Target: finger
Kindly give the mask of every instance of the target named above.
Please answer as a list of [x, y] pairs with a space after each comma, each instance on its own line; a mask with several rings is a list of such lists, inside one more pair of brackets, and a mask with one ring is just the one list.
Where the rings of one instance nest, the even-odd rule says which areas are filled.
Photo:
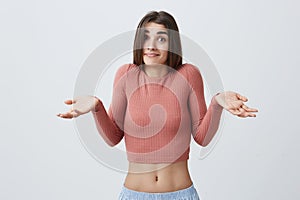
[[64, 103], [70, 105], [74, 103], [76, 103], [76, 101], [75, 100], [67, 99], [69, 100], [65, 100]]
[[250, 115], [252, 116], [254, 114], [250, 113], [249, 113], [244, 109], [240, 107], [240, 108], [235, 109], [231, 110], [228, 111], [231, 112], [233, 114], [238, 116], [239, 117], [244, 117], [242, 118], [249, 116], [247, 115], [251, 116]]
[[245, 105], [243, 105], [238, 109], [240, 112], [241, 113], [237, 115], [240, 117], [244, 117], [242, 118], [249, 117], [254, 117], [257, 115], [253, 114], [255, 113], [249, 112], [245, 109], [249, 108]]
[[246, 118], [246, 115], [237, 115], [237, 116], [242, 118]]
[[241, 95], [237, 93], [238, 100], [239, 99], [243, 101], [246, 102], [248, 101], [247, 97]]
[[242, 108], [246, 110], [248, 112], [258, 112], [258, 110], [253, 108], [249, 108], [248, 106], [244, 105], [242, 105]]
[[245, 112], [240, 115], [237, 116], [242, 117], [244, 118], [247, 117], [255, 117], [257, 116], [253, 113], [249, 112]]
[[72, 117], [73, 119], [73, 115], [72, 114], [68, 112], [69, 113], [59, 114], [57, 115], [58, 117], [71, 119]]
[[256, 117], [256, 114], [252, 113], [249, 113], [248, 116], [251, 117]]
[[245, 112], [244, 117], [255, 117], [257, 116], [253, 113], [246, 113]]
[[239, 115], [242, 113], [237, 109], [231, 109], [227, 110], [232, 114], [235, 115]]

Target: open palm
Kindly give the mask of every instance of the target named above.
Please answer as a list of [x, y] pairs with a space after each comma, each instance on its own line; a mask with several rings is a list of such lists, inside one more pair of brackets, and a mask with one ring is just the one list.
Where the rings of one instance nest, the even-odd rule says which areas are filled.
[[256, 117], [256, 114], [255, 116], [254, 112], [258, 112], [258, 110], [253, 108], [250, 108], [244, 104], [244, 103], [248, 101], [249, 100], [245, 97], [235, 92], [230, 91], [226, 91], [221, 93], [216, 96], [216, 100], [218, 103], [220, 105], [225, 109], [234, 115], [236, 115], [240, 117]]
[[72, 107], [68, 112], [61, 114], [62, 113], [57, 114], [58, 117], [71, 119], [72, 118], [77, 117], [79, 116], [87, 113], [94, 109], [97, 103], [98, 103], [98, 99], [93, 96], [80, 96], [78, 97], [77, 97], [72, 100], [69, 100], [71, 99], [65, 101], [65, 104], [70, 105], [72, 105]]

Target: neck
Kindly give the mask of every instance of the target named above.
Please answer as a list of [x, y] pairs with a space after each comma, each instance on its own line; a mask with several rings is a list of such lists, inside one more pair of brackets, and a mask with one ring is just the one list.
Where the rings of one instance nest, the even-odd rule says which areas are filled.
[[162, 77], [168, 73], [168, 66], [161, 64], [155, 64], [151, 65], [145, 65], [144, 64], [143, 69], [148, 76], [151, 77]]

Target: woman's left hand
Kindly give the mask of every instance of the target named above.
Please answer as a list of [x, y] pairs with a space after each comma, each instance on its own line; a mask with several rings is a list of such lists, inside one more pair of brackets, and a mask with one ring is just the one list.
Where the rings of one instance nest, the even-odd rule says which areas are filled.
[[249, 100], [245, 97], [237, 93], [230, 91], [225, 91], [227, 92], [223, 92], [215, 96], [215, 98], [218, 104], [228, 111], [234, 115], [245, 118], [246, 117], [255, 117], [257, 116], [253, 113], [259, 111], [256, 109], [247, 107], [244, 103], [248, 101]]

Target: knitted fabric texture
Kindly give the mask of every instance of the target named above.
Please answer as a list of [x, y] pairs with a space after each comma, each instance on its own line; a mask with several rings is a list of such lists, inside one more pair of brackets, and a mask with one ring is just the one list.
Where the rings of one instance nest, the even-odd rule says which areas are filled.
[[98, 131], [108, 145], [113, 146], [119, 143], [124, 136], [127, 155], [127, 159], [131, 162], [144, 163], [172, 163], [189, 159], [191, 135], [199, 145], [205, 146], [211, 141], [218, 129], [223, 108], [217, 103], [214, 95], [208, 108], [205, 103], [203, 82], [201, 74], [197, 67], [190, 64], [184, 64], [177, 70], [169, 69], [168, 73], [162, 77], [151, 77], [146, 74], [142, 67], [132, 64], [125, 64], [118, 69], [114, 80], [112, 100], [107, 112], [101, 101], [98, 111], [92, 111]]

